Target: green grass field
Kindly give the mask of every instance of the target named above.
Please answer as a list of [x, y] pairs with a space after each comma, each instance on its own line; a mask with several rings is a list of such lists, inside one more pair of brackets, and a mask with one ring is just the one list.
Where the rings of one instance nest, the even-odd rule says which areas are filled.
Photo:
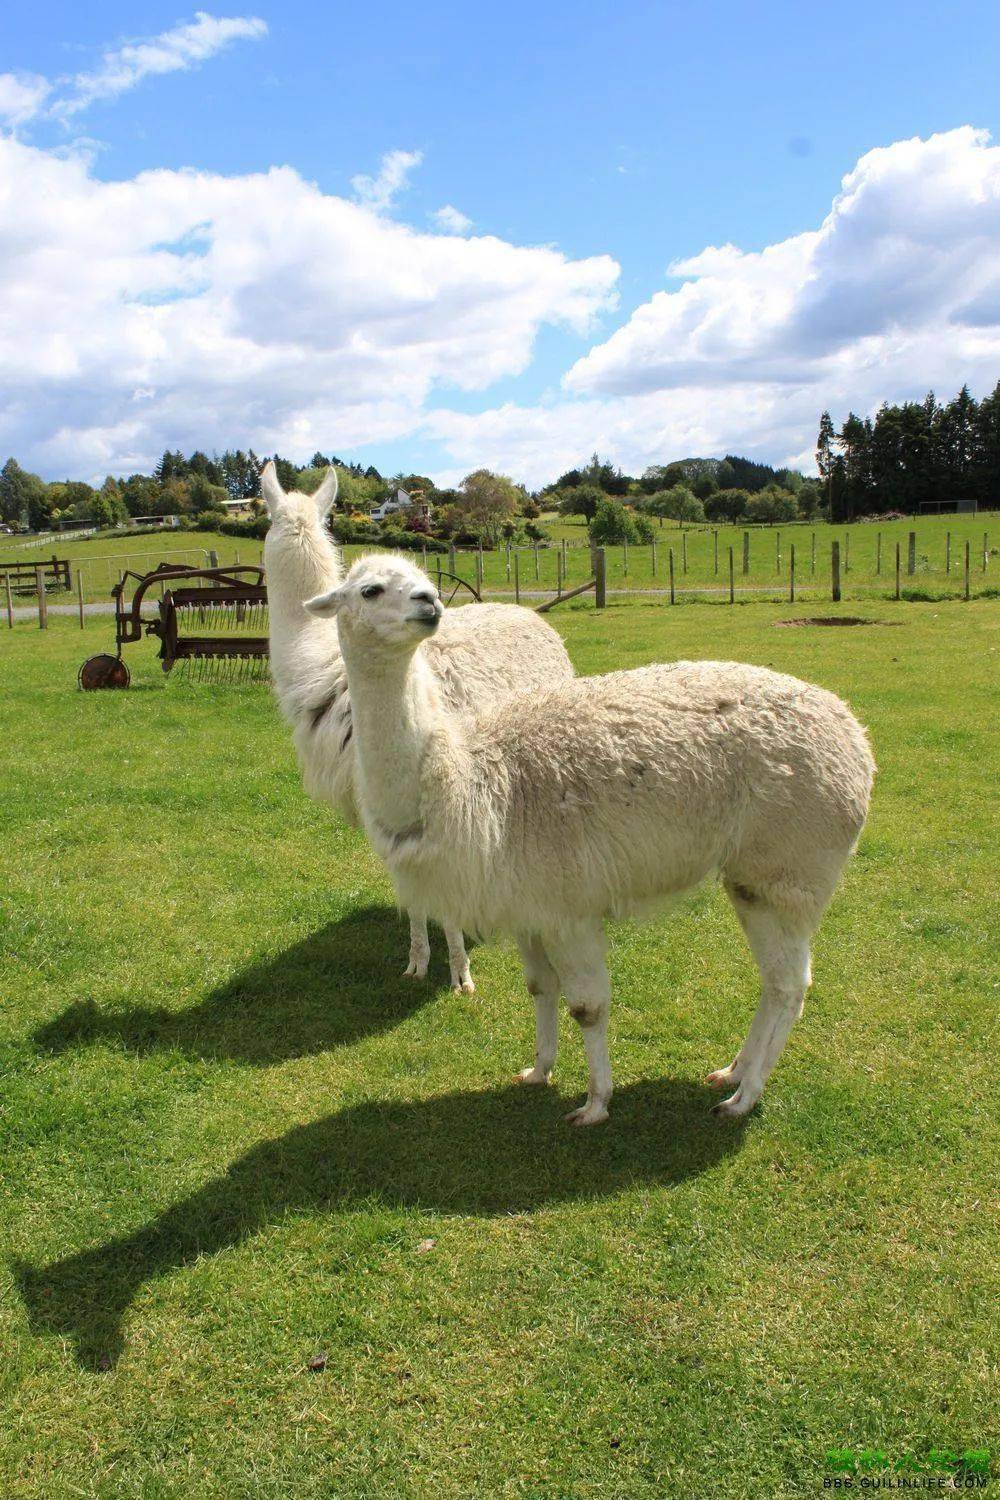
[[[656, 528], [656, 547], [606, 548], [608, 588], [615, 590], [667, 590], [669, 583], [669, 551], [674, 551], [676, 597], [728, 597], [728, 548], [733, 547], [735, 589], [757, 599], [788, 597], [791, 549], [794, 545], [797, 598], [830, 598], [831, 543], [835, 538], [841, 545], [842, 597], [893, 596], [895, 584], [895, 546], [901, 544], [901, 591], [945, 597], [963, 595], [965, 543], [970, 543], [970, 588], [973, 595], [1000, 588], [1000, 521], [995, 512], [836, 527], [821, 523], [750, 529], [749, 572], [743, 573], [743, 527], [682, 527], [668, 520]], [[121, 535], [62, 541], [40, 548], [0, 549], [0, 558], [40, 561], [53, 554], [71, 560], [75, 592], [53, 592], [52, 603], [75, 600], [76, 572], [82, 567], [86, 601], [109, 600], [111, 587], [125, 568], [147, 572], [164, 560], [195, 567], [208, 566], [211, 550], [221, 563], [259, 563], [263, 544], [213, 533], [167, 532], [157, 535]], [[554, 543], [566, 542], [564, 587], [572, 588], [592, 575], [585, 525], [582, 520], [546, 517], [542, 524]], [[525, 594], [555, 592], [558, 579], [557, 547], [519, 548], [518, 573]], [[514, 591], [514, 571], [501, 550], [483, 555], [483, 590], [491, 597], [505, 597]], [[477, 579], [475, 553], [458, 549], [456, 572], [474, 585]], [[914, 575], [908, 575], [907, 536], [912, 529], [917, 539]], [[447, 554], [428, 554], [428, 568], [449, 567]], [[351, 545], [344, 550], [348, 560], [368, 549]], [[31, 604], [31, 595], [18, 602]]]
[[778, 1496], [820, 1491], [830, 1449], [883, 1450], [868, 1468], [946, 1448], [998, 1447], [996, 826], [998, 605], [870, 603], [873, 626], [847, 630], [774, 627], [800, 611], [774, 606], [567, 605], [553, 615], [583, 673], [684, 656], [737, 657], [791, 671], [842, 692], [870, 728], [880, 768], [869, 828], [815, 946], [815, 987], [760, 1107], [743, 1128], [715, 1124], [703, 1075], [735, 1054], [755, 1004], [754, 972], [726, 900], [710, 886], [662, 921], [612, 929], [612, 1052], [618, 1088], [608, 1126], [574, 1133], [560, 1119], [586, 1081], [581, 1044], [567, 1022], [555, 1088], [521, 1091], [507, 1081], [532, 1055], [532, 1011], [511, 946], [475, 949], [476, 996], [452, 996], [439, 933], [429, 983], [402, 980], [407, 938], [384, 875], [361, 837], [304, 798], [288, 737], [266, 689], [184, 685], [159, 673], [151, 641], [134, 648], [128, 693], [79, 694], [78, 662], [107, 644], [107, 620], [0, 632], [5, 757], [0, 1170], [0, 1492], [5, 1496]]

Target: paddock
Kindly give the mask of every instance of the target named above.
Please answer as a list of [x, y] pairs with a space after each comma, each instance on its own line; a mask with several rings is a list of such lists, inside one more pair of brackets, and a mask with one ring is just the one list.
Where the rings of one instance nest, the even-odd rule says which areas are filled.
[[[304, 797], [290, 741], [266, 688], [165, 679], [152, 640], [134, 647], [130, 693], [78, 693], [80, 657], [105, 648], [111, 620], [54, 616], [0, 631], [6, 766], [2, 977], [5, 1260], [0, 1315], [5, 1361], [0, 1486], [128, 1493], [253, 1491], [377, 1494], [426, 1494], [701, 1492], [754, 1496], [821, 1487], [831, 1451], [878, 1447], [893, 1457], [986, 1445], [995, 1420], [996, 1247], [995, 868], [997, 605], [993, 599], [726, 605], [610, 597], [603, 612], [585, 595], [550, 613], [582, 673], [682, 656], [739, 657], [820, 682], [845, 697], [870, 729], [880, 768], [869, 825], [816, 942], [814, 990], [761, 1106], [742, 1128], [714, 1124], [703, 1073], [738, 1044], [755, 1003], [755, 979], [724, 896], [712, 885], [650, 925], [612, 926], [616, 1108], [607, 1128], [573, 1134], [560, 1121], [586, 1076], [582, 1050], [568, 1021], [554, 1087], [519, 1091], [506, 1080], [531, 1049], [532, 1013], [514, 950], [499, 944], [475, 950], [477, 996], [452, 995], [440, 943], [426, 986], [403, 981], [407, 932], [365, 839]], [[893, 628], [774, 628], [782, 622], [841, 614]]]

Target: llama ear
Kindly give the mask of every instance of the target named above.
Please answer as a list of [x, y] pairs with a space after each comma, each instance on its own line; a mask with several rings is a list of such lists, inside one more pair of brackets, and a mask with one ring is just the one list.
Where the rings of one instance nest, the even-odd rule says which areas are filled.
[[268, 461], [261, 472], [260, 485], [262, 495], [272, 516], [285, 500], [285, 494], [278, 480], [275, 466], [273, 461]]
[[335, 468], [330, 465], [324, 478], [312, 497], [316, 506], [318, 515], [321, 520], [325, 518], [333, 508], [338, 492], [338, 476]]
[[334, 588], [325, 594], [319, 595], [304, 601], [304, 606], [307, 611], [319, 617], [330, 617], [335, 616], [339, 609], [343, 599], [341, 588]]

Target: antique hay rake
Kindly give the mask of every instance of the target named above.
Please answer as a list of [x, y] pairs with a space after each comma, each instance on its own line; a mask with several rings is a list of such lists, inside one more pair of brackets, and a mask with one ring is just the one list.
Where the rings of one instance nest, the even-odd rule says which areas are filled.
[[[122, 657], [123, 646], [139, 641], [144, 634], [160, 639], [159, 655], [165, 674], [179, 666], [184, 679], [236, 683], [265, 680], [268, 672], [268, 633], [267, 594], [262, 568], [255, 566], [192, 568], [164, 563], [148, 574], [126, 572], [112, 590], [115, 603], [116, 655], [101, 654], [88, 659], [80, 669], [79, 682], [83, 689], [128, 687], [131, 675]], [[155, 615], [141, 613], [149, 590], [160, 588]], [[125, 603], [130, 579], [134, 585], [130, 600]]]

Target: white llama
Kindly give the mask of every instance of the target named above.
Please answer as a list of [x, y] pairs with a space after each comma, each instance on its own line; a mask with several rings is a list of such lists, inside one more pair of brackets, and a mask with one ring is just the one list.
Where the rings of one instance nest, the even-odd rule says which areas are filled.
[[402, 556], [359, 559], [343, 582], [306, 605], [317, 618], [337, 617], [359, 754], [358, 803], [372, 843], [389, 868], [402, 903], [418, 901], [436, 918], [471, 932], [508, 931], [517, 938], [536, 1012], [536, 1063], [519, 1076], [527, 1083], [546, 1083], [555, 1062], [559, 992], [582, 1029], [589, 1068], [588, 1100], [566, 1118], [582, 1126], [606, 1120], [612, 1088], [607, 1039], [610, 988], [605, 958], [604, 917], [651, 910], [712, 874], [721, 875], [761, 973], [761, 999], [746, 1040], [733, 1064], [708, 1076], [712, 1085], [734, 1090], [716, 1109], [725, 1116], [743, 1116], [754, 1106], [802, 1008], [810, 977], [810, 940], [864, 824], [875, 767], [864, 731], [841, 701], [822, 689], [764, 669], [726, 662], [683, 662], [578, 679], [474, 713], [444, 704], [428, 665], [425, 642], [441, 627], [442, 606], [429, 579]]
[[[272, 520], [264, 544], [270, 624], [270, 668], [280, 707], [291, 726], [306, 789], [313, 797], [331, 804], [349, 821], [358, 823], [354, 792], [358, 746], [352, 734], [352, 712], [336, 625], [305, 612], [303, 598], [335, 586], [344, 576], [343, 560], [324, 522], [337, 497], [337, 476], [332, 466], [314, 495], [282, 491], [273, 463], [266, 464], [260, 486]], [[486, 707], [503, 694], [542, 687], [572, 677], [573, 670], [560, 637], [546, 622], [529, 610], [509, 605], [470, 605], [449, 612], [435, 640], [427, 642], [421, 654], [445, 704], [452, 707], [475, 705]], [[410, 951], [406, 977], [423, 978], [430, 958], [426, 908], [417, 895], [406, 902], [410, 921]], [[452, 987], [470, 992], [474, 989], [461, 927], [445, 924]]]

